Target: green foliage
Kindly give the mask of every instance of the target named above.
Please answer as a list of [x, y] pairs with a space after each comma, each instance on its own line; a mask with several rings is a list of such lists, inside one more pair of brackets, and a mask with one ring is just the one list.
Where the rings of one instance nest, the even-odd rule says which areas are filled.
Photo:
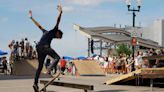
[[130, 47], [129, 49], [128, 45], [124, 44], [120, 44], [120, 46], [119, 44], [116, 50], [118, 54], [119, 56], [119, 54], [123, 54], [123, 53], [127, 55], [130, 55], [132, 53]]

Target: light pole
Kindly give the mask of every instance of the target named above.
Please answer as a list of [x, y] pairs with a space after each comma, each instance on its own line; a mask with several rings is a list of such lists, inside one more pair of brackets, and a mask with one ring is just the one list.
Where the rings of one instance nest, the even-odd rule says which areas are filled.
[[[136, 15], [135, 12], [140, 12], [141, 4], [141, 0], [136, 0], [137, 4], [137, 9], [134, 8], [134, 6], [131, 10], [130, 6], [131, 8], [131, 0], [126, 0], [127, 8], [128, 6], [128, 11], [132, 11], [133, 13], [132, 12], [133, 16], [133, 25], [132, 25], [134, 30], [135, 26], [135, 19]], [[134, 59], [135, 45], [134, 46], [132, 43], [132, 55], [134, 61]], [[132, 65], [132, 71], [136, 70], [134, 68], [134, 62]], [[131, 38], [133, 38], [132, 41], [137, 38], [133, 37]]]

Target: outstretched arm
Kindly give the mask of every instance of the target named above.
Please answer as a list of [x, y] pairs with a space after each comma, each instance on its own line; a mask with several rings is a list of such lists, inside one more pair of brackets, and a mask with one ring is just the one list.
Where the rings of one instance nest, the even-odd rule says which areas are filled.
[[59, 14], [57, 18], [57, 21], [55, 27], [59, 28], [58, 27], [61, 19], [62, 13], [62, 6], [60, 5], [58, 5], [57, 8], [59, 12]]
[[32, 11], [30, 9], [29, 14], [29, 16], [30, 18], [38, 28], [42, 30], [43, 34], [45, 31], [45, 29], [32, 17]]

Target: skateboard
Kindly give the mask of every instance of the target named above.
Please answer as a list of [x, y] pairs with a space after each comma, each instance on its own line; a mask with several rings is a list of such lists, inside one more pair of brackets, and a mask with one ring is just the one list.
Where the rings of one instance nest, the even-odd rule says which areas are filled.
[[[57, 79], [61, 73], [59, 72], [57, 72], [54, 76], [53, 74], [53, 79], [49, 81], [49, 82], [44, 85], [44, 87], [38, 92], [43, 92], [41, 91], [45, 92], [46, 87], [50, 85], [55, 79]], [[59, 80], [60, 79], [58, 79], [58, 80]]]

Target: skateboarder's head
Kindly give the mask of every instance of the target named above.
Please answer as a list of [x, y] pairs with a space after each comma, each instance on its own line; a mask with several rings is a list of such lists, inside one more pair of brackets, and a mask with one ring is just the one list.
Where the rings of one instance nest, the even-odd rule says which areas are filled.
[[55, 37], [59, 39], [61, 39], [63, 34], [63, 33], [59, 28], [55, 33]]

